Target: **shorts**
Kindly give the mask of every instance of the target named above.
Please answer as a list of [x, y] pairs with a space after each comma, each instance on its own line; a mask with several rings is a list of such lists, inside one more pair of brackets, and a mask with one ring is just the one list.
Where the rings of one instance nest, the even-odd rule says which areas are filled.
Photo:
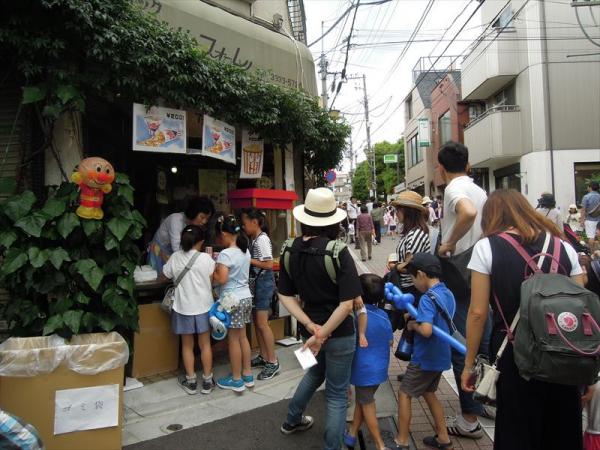
[[389, 227], [389, 231], [395, 231], [397, 227], [396, 225], [390, 225]]
[[253, 301], [253, 306], [256, 311], [268, 311], [271, 307], [275, 286], [275, 282], [273, 272], [262, 274], [256, 279], [255, 290]]
[[239, 329], [252, 322], [252, 298], [250, 297], [241, 300], [239, 304], [231, 314], [231, 323], [229, 328]]
[[210, 331], [209, 314], [207, 313], [195, 315], [187, 315], [181, 314], [173, 310], [171, 313], [171, 324], [173, 332], [178, 335], [189, 334], [201, 334]]
[[415, 365], [411, 362], [408, 366], [405, 374], [399, 389], [411, 398], [421, 397], [425, 392], [436, 392], [441, 378], [442, 372], [436, 371], [427, 371], [421, 370], [419, 366]]
[[355, 386], [355, 394], [356, 402], [361, 405], [367, 405], [372, 403], [375, 401], [374, 396], [379, 386], [380, 385], [374, 385], [372, 386]]
[[593, 239], [595, 238], [597, 223], [598, 225], [598, 221], [586, 220], [585, 219], [584, 224], [585, 232], [588, 239]]

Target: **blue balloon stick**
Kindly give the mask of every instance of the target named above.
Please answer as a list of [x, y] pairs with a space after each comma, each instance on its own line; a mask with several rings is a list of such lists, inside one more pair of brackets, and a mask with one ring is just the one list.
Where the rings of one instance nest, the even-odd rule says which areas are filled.
[[[387, 299], [395, 304], [396, 308], [400, 310], [403, 309], [409, 312], [413, 317], [417, 317], [417, 310], [414, 306], [414, 296], [411, 294], [405, 294], [396, 286], [391, 283], [386, 283], [385, 288], [385, 295]], [[443, 330], [432, 324], [433, 334], [448, 344], [461, 354], [466, 354], [466, 346], [454, 338]]]

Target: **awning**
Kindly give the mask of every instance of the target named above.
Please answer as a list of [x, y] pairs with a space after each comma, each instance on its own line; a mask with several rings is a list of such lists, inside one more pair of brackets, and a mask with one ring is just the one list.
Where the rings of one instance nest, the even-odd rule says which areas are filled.
[[274, 31], [199, 0], [164, 0], [152, 2], [148, 8], [149, 12], [156, 12], [158, 18], [167, 22], [173, 27], [189, 31], [214, 59], [228, 62], [248, 70], [260, 70], [271, 71], [268, 77], [275, 83], [294, 89], [300, 81], [303, 89], [314, 96], [318, 96], [315, 74], [315, 67], [311, 52], [303, 43], [296, 41], [285, 35]]

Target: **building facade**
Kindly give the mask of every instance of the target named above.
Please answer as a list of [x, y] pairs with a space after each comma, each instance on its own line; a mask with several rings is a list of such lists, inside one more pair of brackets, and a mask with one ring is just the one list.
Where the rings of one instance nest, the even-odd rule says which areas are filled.
[[351, 178], [349, 174], [345, 173], [338, 173], [335, 181], [332, 187], [336, 201], [339, 204], [345, 203], [350, 200], [352, 193], [352, 187]]
[[487, 37], [475, 43], [462, 65], [462, 99], [484, 105], [480, 112], [474, 110], [464, 131], [464, 140], [469, 149], [471, 165], [489, 180], [489, 190], [500, 188], [514, 188], [520, 190], [534, 206], [542, 192], [554, 192], [559, 208], [565, 212], [570, 203], [580, 202], [585, 190], [585, 179], [600, 171], [600, 60], [597, 47], [585, 37], [584, 32], [594, 38], [594, 23], [600, 21], [600, 5], [578, 9], [566, 0], [547, 2], [531, 2], [522, 0], [510, 2], [503, 10], [497, 2], [485, 2], [482, 7], [483, 24], [490, 23]]

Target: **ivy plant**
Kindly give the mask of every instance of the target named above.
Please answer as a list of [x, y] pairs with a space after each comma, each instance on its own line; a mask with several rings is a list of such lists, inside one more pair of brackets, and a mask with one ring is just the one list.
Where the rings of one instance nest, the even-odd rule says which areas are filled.
[[133, 190], [126, 175], [117, 174], [112, 193], [105, 197], [103, 208], [106, 215], [102, 221], [81, 219], [74, 213], [78, 205], [79, 194], [77, 186], [71, 183], [63, 183], [44, 202], [40, 202], [30, 190], [12, 197], [0, 204], [0, 251], [2, 258], [0, 269], [0, 286], [8, 290], [11, 298], [3, 315], [8, 322], [13, 336], [32, 336], [56, 333], [67, 338], [80, 333], [115, 330], [126, 334], [138, 328], [138, 310], [134, 295], [133, 271], [140, 257], [140, 251], [135, 241], [141, 237], [146, 222], [139, 212], [133, 209]]
[[350, 127], [333, 119], [317, 104], [317, 99], [301, 90], [284, 88], [271, 83], [265, 73], [249, 73], [231, 64], [211, 59], [189, 33], [172, 28], [130, 0], [22, 0], [11, 4], [4, 13], [4, 24], [0, 29], [0, 54], [7, 70], [18, 74], [24, 81], [23, 104], [34, 105], [42, 119], [42, 129], [52, 131], [52, 121], [66, 110], [85, 111], [87, 98], [95, 96], [116, 102], [154, 104], [160, 99], [163, 105], [200, 111], [231, 123], [242, 125], [279, 145], [292, 143], [298, 151], [304, 151], [306, 168], [313, 173], [322, 173], [339, 165]]

